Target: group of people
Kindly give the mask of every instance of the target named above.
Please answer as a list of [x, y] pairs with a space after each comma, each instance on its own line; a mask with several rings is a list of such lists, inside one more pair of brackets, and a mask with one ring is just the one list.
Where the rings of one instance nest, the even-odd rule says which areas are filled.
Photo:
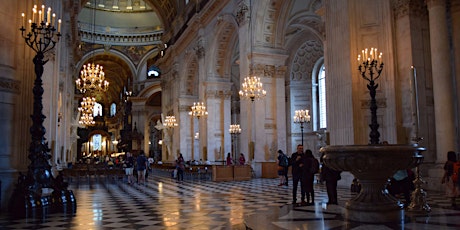
[[[240, 155], [238, 159], [238, 164], [241, 165], [245, 165], [246, 161], [245, 157], [243, 153], [240, 153]], [[230, 153], [228, 153], [226, 159], [226, 165], [234, 165], [233, 160]]]
[[123, 168], [125, 169], [125, 173], [127, 177], [128, 183], [129, 184], [133, 184], [135, 183], [134, 176], [134, 168], [136, 168], [137, 176], [137, 183], [140, 185], [145, 185], [146, 181], [146, 173], [150, 163], [149, 162], [143, 151], [142, 150], [136, 158], [129, 152], [126, 153], [126, 157], [123, 163]]
[[[293, 189], [292, 194], [293, 204], [296, 206], [300, 206], [313, 205], [315, 201], [314, 190], [314, 181], [315, 175], [320, 171], [320, 165], [318, 160], [313, 155], [312, 151], [308, 149], [304, 152], [303, 145], [297, 145], [297, 151], [292, 154], [290, 158], [281, 150], [278, 150], [278, 175], [281, 183], [277, 186], [288, 186], [288, 169], [290, 165], [292, 168], [292, 175]], [[320, 177], [322, 181], [325, 181], [328, 195], [328, 204], [338, 204], [337, 199], [337, 181], [341, 179], [340, 172], [327, 167], [326, 165], [322, 165]], [[299, 185], [300, 182], [300, 191], [301, 199], [300, 203], [297, 203], [297, 192]]]

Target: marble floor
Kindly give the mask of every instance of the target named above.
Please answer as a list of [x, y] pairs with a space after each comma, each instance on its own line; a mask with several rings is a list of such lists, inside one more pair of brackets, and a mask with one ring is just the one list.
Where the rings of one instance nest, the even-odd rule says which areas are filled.
[[11, 217], [6, 213], [0, 213], [0, 229], [141, 229], [261, 229], [265, 230], [278, 229], [354, 229], [358, 230], [373, 229], [460, 229], [460, 210], [451, 208], [448, 200], [440, 193], [428, 191], [427, 202], [433, 210], [429, 213], [414, 214], [405, 212], [406, 219], [401, 223], [392, 223], [380, 224], [353, 222], [344, 219], [344, 203], [355, 195], [347, 188], [339, 188], [339, 205], [326, 205], [327, 197], [324, 184], [315, 184], [315, 205], [302, 207], [293, 207], [291, 203], [291, 195], [292, 187], [278, 186], [278, 180], [258, 178], [249, 181], [233, 182], [213, 182], [208, 179], [200, 179], [187, 176], [183, 182], [178, 183], [167, 174], [160, 172], [154, 172], [148, 179], [146, 185], [129, 185], [124, 181], [111, 178], [97, 177], [75, 179], [69, 184], [77, 200], [77, 208], [75, 213], [55, 213], [39, 218], [28, 218], [16, 219]]

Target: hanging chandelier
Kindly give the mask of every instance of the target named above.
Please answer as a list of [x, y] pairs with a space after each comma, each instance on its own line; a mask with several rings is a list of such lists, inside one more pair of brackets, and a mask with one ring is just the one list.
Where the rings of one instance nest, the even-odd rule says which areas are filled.
[[94, 117], [93, 117], [92, 113], [85, 113], [83, 114], [82, 114], [80, 118], [79, 123], [80, 124], [84, 125], [89, 126], [95, 125]]
[[[105, 80], [105, 74], [101, 65], [95, 64], [94, 59], [92, 63], [88, 63], [84, 65], [81, 71], [80, 78], [76, 80], [76, 87], [81, 93], [85, 93], [87, 91], [100, 91], [104, 92], [108, 90], [109, 82]], [[94, 55], [95, 34], [96, 32], [96, 1], [94, 1], [93, 15], [92, 20], [93, 18], [93, 24], [92, 26], [93, 30], [91, 35], [92, 39], [92, 46], [93, 51], [92, 55]], [[95, 57], [90, 58], [93, 59]]]
[[256, 99], [260, 99], [266, 96], [266, 92], [263, 88], [263, 84], [258, 77], [254, 76], [249, 76], [245, 78], [243, 83], [242, 84], [242, 88], [239, 92], [240, 97], [244, 98], [245, 99], [250, 99], [252, 102]]
[[79, 104], [82, 106], [78, 108], [78, 109], [81, 114], [81, 116], [79, 122], [80, 124], [90, 126], [90, 125], [94, 125], [95, 123], [93, 115], [94, 107], [96, 100], [94, 97], [85, 97], [81, 100], [83, 101]]
[[96, 66], [93, 62], [92, 64], [88, 63], [89, 64], [83, 65], [83, 69], [81, 70], [81, 74], [79, 79], [76, 80], [76, 86], [78, 90], [83, 93], [87, 91], [103, 91], [103, 92], [107, 91], [107, 90], [109, 86], [109, 82], [105, 80], [105, 74], [102, 66], [98, 64]]
[[239, 124], [231, 124], [229, 129], [229, 133], [232, 134], [239, 134], [241, 133], [241, 129]]
[[177, 127], [178, 125], [176, 121], [176, 120], [175, 116], [166, 116], [164, 123], [164, 127], [165, 126], [169, 128], [173, 127]]
[[250, 99], [252, 102], [256, 99], [261, 99], [266, 96], [266, 92], [263, 88], [263, 84], [260, 80], [260, 77], [253, 76], [253, 69], [254, 65], [253, 61], [254, 57], [252, 49], [253, 42], [252, 15], [252, 1], [250, 1], [249, 12], [249, 18], [248, 35], [250, 36], [248, 40], [250, 43], [250, 56], [249, 75], [243, 79], [244, 81], [241, 86], [241, 90], [239, 92], [240, 97], [243, 99]]
[[191, 112], [190, 110], [189, 115], [199, 118], [203, 116], [207, 116], [208, 114], [207, 110], [206, 112], [206, 107], [203, 102], [194, 102], [193, 106], [191, 108]]

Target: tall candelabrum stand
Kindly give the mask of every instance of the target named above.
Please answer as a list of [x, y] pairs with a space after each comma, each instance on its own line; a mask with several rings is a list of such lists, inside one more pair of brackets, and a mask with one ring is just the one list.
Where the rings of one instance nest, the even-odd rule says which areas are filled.
[[[32, 124], [30, 131], [32, 140], [30, 144], [28, 157], [31, 161], [29, 165], [27, 174], [20, 173], [16, 187], [10, 200], [9, 208], [12, 214], [23, 216], [30, 216], [41, 215], [58, 210], [75, 210], [76, 205], [76, 201], [72, 191], [67, 189], [68, 184], [63, 179], [61, 171], [55, 179], [52, 174], [50, 162], [51, 157], [50, 152], [45, 136], [46, 130], [43, 124], [45, 117], [42, 112], [43, 108], [42, 99], [43, 94], [42, 77], [44, 70], [44, 66], [48, 60], [44, 60], [44, 54], [54, 48], [60, 37], [60, 20], [55, 21], [55, 14], [51, 19], [51, 8], [48, 8], [47, 17], [45, 16], [44, 7], [42, 5], [43, 13], [35, 6], [33, 9], [33, 19], [29, 20], [30, 28], [25, 27], [25, 14], [22, 13], [23, 23], [20, 29], [27, 45], [37, 53], [33, 59], [35, 73], [36, 77], [34, 82], [33, 93], [34, 97], [33, 104]], [[53, 190], [52, 193], [47, 193], [48, 188]], [[55, 23], [58, 26], [56, 31]]]
[[310, 119], [309, 110], [296, 110], [295, 112], [295, 116], [293, 117], [294, 121], [294, 123], [300, 123], [301, 133], [301, 143], [303, 147], [304, 141], [303, 135], [304, 125], [306, 123], [310, 123]]
[[[426, 197], [426, 193], [421, 185], [427, 183], [422, 179], [420, 169], [420, 165], [418, 165], [415, 170], [416, 170], [415, 175], [415, 180], [413, 181], [415, 188], [411, 195], [411, 201], [409, 205], [407, 210], [411, 212], [417, 212], [415, 213], [426, 212], [430, 212], [431, 208], [427, 202]], [[417, 146], [423, 138], [419, 136], [419, 113], [418, 100], [417, 79], [416, 70], [413, 66], [411, 67], [412, 73], [411, 85], [412, 91], [412, 104], [414, 108], [414, 116], [416, 121], [414, 127], [415, 131], [412, 140]]]
[[231, 133], [232, 143], [233, 155], [233, 159], [236, 163], [238, 161], [237, 156], [237, 144], [236, 139], [239, 134], [241, 134], [241, 129], [239, 124], [231, 124], [229, 130], [230, 135]]
[[359, 179], [362, 186], [361, 191], [353, 198], [348, 201], [345, 205], [346, 210], [345, 214], [345, 218], [350, 220], [362, 222], [399, 222], [403, 221], [404, 215], [403, 204], [395, 198], [389, 194], [385, 187], [388, 179], [397, 171], [412, 168], [420, 164], [424, 158], [421, 153], [426, 149], [417, 145], [387, 145], [379, 144], [379, 136], [377, 118], [377, 106], [375, 98], [377, 86], [379, 85], [374, 83], [380, 76], [383, 69], [383, 63], [381, 60], [381, 54], [377, 58], [376, 50], [372, 49], [369, 55], [367, 49], [363, 53], [363, 59], [358, 58], [360, 75], [370, 83], [367, 86], [370, 92], [371, 100], [370, 108], [371, 112], [370, 136], [370, 145], [345, 145], [327, 146], [320, 149], [320, 152], [324, 154], [323, 161], [325, 165], [336, 170], [351, 172], [355, 177]]

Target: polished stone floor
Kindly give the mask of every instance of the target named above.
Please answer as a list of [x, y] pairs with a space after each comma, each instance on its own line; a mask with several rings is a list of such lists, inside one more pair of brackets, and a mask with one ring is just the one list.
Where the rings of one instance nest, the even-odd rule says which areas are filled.
[[77, 198], [77, 208], [75, 213], [55, 213], [39, 218], [12, 219], [7, 213], [0, 213], [0, 229], [141, 229], [261, 229], [265, 230], [276, 229], [354, 229], [358, 230], [375, 229], [460, 229], [460, 210], [452, 209], [448, 200], [440, 193], [428, 191], [427, 201], [433, 210], [429, 213], [414, 214], [405, 212], [406, 220], [401, 223], [392, 223], [378, 224], [347, 221], [344, 218], [345, 209], [343, 207], [346, 201], [355, 195], [347, 188], [339, 188], [339, 205], [326, 206], [327, 198], [324, 185], [315, 184], [315, 206], [295, 207], [291, 204], [291, 193], [292, 187], [278, 186], [278, 180], [257, 178], [249, 181], [235, 182], [213, 182], [208, 179], [199, 179], [188, 175], [183, 182], [178, 183], [167, 174], [160, 172], [155, 172], [149, 177], [146, 185], [129, 185], [124, 181], [111, 178], [96, 177], [73, 179], [70, 186]]

